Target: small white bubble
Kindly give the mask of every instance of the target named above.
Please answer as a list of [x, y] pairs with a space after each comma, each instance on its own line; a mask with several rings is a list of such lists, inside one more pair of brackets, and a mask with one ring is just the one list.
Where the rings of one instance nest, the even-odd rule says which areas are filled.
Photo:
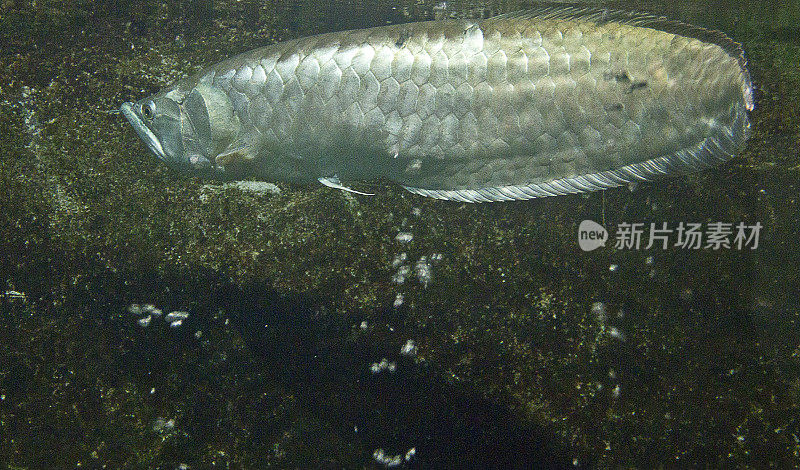
[[151, 304], [146, 304], [141, 307], [142, 314], [147, 314], [151, 315], [155, 317], [162, 315], [162, 310], [158, 309], [158, 308]]
[[154, 386], [152, 389], [151, 387], [150, 393], [151, 395], [156, 393], [156, 389]]
[[600, 322], [604, 322], [606, 319], [607, 310], [606, 305], [602, 302], [594, 302], [591, 307], [591, 314], [595, 315]]
[[619, 398], [621, 392], [621, 388], [619, 384], [617, 384], [612, 391], [612, 397], [615, 399]]
[[623, 333], [617, 328], [612, 326], [609, 330], [609, 334], [611, 337], [620, 341], [625, 341], [625, 337]]
[[419, 280], [426, 288], [431, 281], [432, 277], [431, 266], [427, 263], [427, 258], [423, 255], [416, 263], [414, 267], [415, 272]]
[[383, 449], [378, 449], [373, 453], [373, 457], [377, 463], [382, 464], [388, 468], [393, 468], [399, 466], [402, 462], [402, 455], [393, 456], [387, 455]]
[[619, 265], [617, 264], [613, 264], [609, 265], [609, 271], [614, 272], [618, 271], [619, 267]]
[[402, 293], [397, 293], [395, 299], [393, 303], [393, 308], [398, 308], [403, 305], [404, 301], [404, 297]]
[[393, 258], [392, 265], [393, 268], [396, 268], [406, 262], [408, 258], [407, 254], [404, 252], [399, 254], [398, 254]]
[[20, 299], [24, 300], [28, 297], [27, 296], [24, 292], [21, 292], [13, 290], [8, 290], [3, 293], [3, 295], [10, 299]]
[[414, 207], [411, 212], [413, 216], [418, 217], [421, 215], [421, 209], [417, 207]]
[[197, 330], [194, 335], [196, 339], [200, 339], [202, 336], [202, 331], [198, 330]]
[[175, 420], [171, 419], [167, 420], [163, 418], [157, 418], [154, 423], [152, 427], [153, 430], [160, 433], [168, 433], [173, 431], [175, 426]]
[[171, 323], [177, 321], [182, 321], [188, 318], [189, 313], [185, 311], [172, 311], [166, 315], [165, 320], [166, 321]]
[[401, 347], [400, 354], [406, 356], [416, 356], [418, 349], [415, 343], [412, 339], [408, 339], [405, 344]]
[[395, 372], [397, 367], [396, 363], [388, 361], [388, 359], [384, 358], [379, 362], [377, 362], [370, 365], [370, 370], [373, 374], [377, 374], [387, 369], [389, 372]]
[[363, 330], [367, 330], [368, 328], [368, 322], [365, 320], [360, 323], [360, 329]]
[[648, 256], [645, 260], [645, 264], [648, 265], [652, 265], [654, 262], [654, 257], [652, 256]]
[[149, 315], [148, 316], [140, 319], [136, 322], [142, 327], [148, 327], [151, 322], [153, 316]]
[[401, 243], [406, 243], [411, 242], [413, 238], [413, 234], [409, 232], [399, 232], [395, 238], [395, 240]]
[[403, 284], [411, 269], [409, 266], [400, 266], [396, 273], [392, 276], [392, 282], [399, 284]]

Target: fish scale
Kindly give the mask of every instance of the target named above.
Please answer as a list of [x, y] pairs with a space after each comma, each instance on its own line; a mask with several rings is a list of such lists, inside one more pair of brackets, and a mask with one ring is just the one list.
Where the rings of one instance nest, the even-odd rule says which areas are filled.
[[[246, 176], [291, 181], [388, 179], [420, 195], [472, 202], [528, 198], [598, 189], [704, 167], [731, 157], [747, 138], [753, 91], [740, 47], [724, 35], [646, 15], [591, 9], [560, 8], [506, 15], [481, 21], [455, 20], [422, 22], [324, 34], [271, 45], [221, 62], [151, 97], [183, 103], [193, 92], [203, 97], [208, 115], [230, 116], [230, 123], [209, 118], [209, 127], [227, 138], [220, 153], [199, 155], [217, 169], [246, 168]], [[232, 114], [209, 111], [209, 105], [232, 108]], [[206, 148], [223, 146], [217, 137]]]

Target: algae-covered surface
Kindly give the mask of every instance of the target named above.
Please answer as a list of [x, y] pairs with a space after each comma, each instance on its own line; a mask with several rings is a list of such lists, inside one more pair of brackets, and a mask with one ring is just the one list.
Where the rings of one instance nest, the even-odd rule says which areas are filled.
[[[471, 205], [420, 198], [395, 187], [373, 185], [376, 197], [352, 195], [327, 188], [202, 180], [175, 173], [156, 161], [116, 110], [122, 102], [146, 96], [179, 77], [240, 51], [308, 34], [453, 15], [485, 15], [522, 8], [518, 2], [272, 2], [244, 1], [145, 2], [3, 0], [0, 6], [0, 368], [0, 466], [12, 468], [262, 468], [377, 468], [399, 462], [404, 467], [797, 467], [800, 463], [800, 155], [800, 2], [618, 2], [724, 31], [744, 45], [757, 88], [752, 139], [737, 158], [709, 171], [625, 189], [513, 203]], [[589, 253], [578, 248], [578, 224], [587, 218], [612, 229], [623, 223], [730, 223], [762, 226], [756, 249], [616, 248], [614, 240]]]

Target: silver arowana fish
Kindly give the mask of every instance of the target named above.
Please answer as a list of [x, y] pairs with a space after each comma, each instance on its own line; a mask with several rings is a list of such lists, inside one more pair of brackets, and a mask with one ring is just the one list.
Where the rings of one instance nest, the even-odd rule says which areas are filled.
[[295, 182], [315, 182], [350, 191], [340, 181], [384, 179], [423, 196], [469, 202], [515, 200], [596, 190], [707, 167], [731, 158], [749, 136], [748, 111], [753, 109], [753, 89], [741, 46], [720, 33], [650, 15], [591, 8], [559, 7], [509, 14], [488, 19], [430, 21], [324, 34], [270, 45], [223, 61], [138, 102], [123, 104], [121, 110], [142, 139], [159, 158], [174, 168]]

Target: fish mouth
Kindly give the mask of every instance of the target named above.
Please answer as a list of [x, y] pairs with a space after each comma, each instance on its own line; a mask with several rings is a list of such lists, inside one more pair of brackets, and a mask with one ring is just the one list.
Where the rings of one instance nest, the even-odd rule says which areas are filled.
[[156, 156], [163, 161], [166, 161], [166, 155], [162, 146], [159, 140], [155, 135], [145, 124], [134, 109], [135, 104], [130, 102], [126, 102], [121, 105], [120, 110], [122, 113], [130, 123], [139, 136]]

